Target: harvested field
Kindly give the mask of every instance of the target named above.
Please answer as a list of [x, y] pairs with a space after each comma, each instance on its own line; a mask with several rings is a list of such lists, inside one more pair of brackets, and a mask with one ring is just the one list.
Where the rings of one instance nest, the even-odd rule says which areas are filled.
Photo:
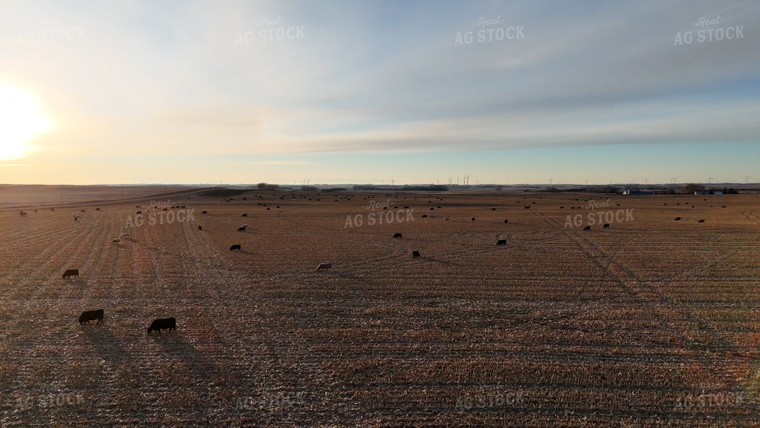
[[[753, 194], [696, 196], [684, 195], [633, 197], [594, 194], [492, 193], [311, 193], [272, 191], [220, 194], [196, 192], [174, 198], [187, 208], [148, 209], [147, 199], [77, 206], [77, 221], [70, 206], [32, 211], [34, 207], [0, 209], [0, 425], [235, 426], [254, 425], [359, 426], [575, 426], [600, 425], [746, 426], [758, 424], [760, 279], [760, 196]], [[145, 333], [152, 320], [175, 316], [177, 331]], [[104, 323], [78, 324], [83, 310], [105, 309]], [[79, 269], [79, 278], [61, 279], [65, 269]], [[589, 200], [610, 202], [605, 208], [588, 208]], [[144, 209], [142, 226], [137, 226], [136, 210]], [[319, 263], [331, 263], [331, 269], [317, 270]], [[112, 243], [124, 231], [131, 235]]]

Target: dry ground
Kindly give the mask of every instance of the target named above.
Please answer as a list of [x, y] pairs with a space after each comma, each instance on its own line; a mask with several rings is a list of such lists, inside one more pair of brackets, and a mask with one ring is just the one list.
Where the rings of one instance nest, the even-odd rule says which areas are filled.
[[[632, 220], [611, 223], [610, 229], [565, 227], [566, 216], [581, 214], [587, 226], [587, 198], [605, 202], [608, 196], [585, 194], [484, 194], [250, 192], [228, 201], [194, 194], [175, 199], [193, 211], [194, 220], [132, 227], [131, 238], [110, 242], [148, 201], [39, 210], [22, 217], [15, 208], [0, 210], [0, 420], [2, 426], [187, 426], [191, 425], [416, 426], [748, 425], [759, 425], [758, 303], [760, 288], [760, 199], [757, 195], [610, 197], [610, 206], [596, 211], [632, 209]], [[367, 225], [369, 196], [379, 203], [390, 198], [390, 210], [413, 209], [413, 222]], [[146, 328], [154, 318], [176, 316], [177, 331], [147, 335]], [[83, 310], [105, 309], [105, 323], [80, 326], [76, 319]], [[346, 216], [364, 215], [363, 226], [346, 228]], [[80, 279], [61, 279], [66, 268], [79, 268]], [[332, 269], [316, 272], [319, 262], [332, 262]], [[242, 251], [228, 251], [231, 244], [242, 244]], [[243, 222], [249, 225], [247, 232], [236, 231]], [[85, 209], [75, 222], [71, 213]]]

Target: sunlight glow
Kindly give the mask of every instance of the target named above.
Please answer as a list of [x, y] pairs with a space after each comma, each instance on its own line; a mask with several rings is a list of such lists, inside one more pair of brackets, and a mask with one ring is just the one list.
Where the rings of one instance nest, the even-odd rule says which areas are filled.
[[31, 149], [29, 143], [37, 136], [51, 129], [52, 125], [42, 112], [38, 103], [33, 94], [10, 86], [0, 85], [0, 161], [20, 158], [25, 156]]

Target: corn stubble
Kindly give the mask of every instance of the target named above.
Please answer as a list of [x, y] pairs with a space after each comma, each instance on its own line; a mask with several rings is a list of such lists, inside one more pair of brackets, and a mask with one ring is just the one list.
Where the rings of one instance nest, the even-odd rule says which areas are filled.
[[[19, 216], [16, 210], [0, 210], [0, 388], [0, 425], [153, 425], [464, 426], [757, 425], [760, 370], [757, 357], [760, 200], [755, 195], [709, 196], [717, 200], [705, 202], [693, 196], [618, 199], [614, 202], [635, 210], [635, 221], [585, 231], [562, 227], [569, 211], [559, 206], [585, 205], [581, 199], [599, 195], [419, 195], [389, 195], [391, 206], [409, 206], [429, 217], [403, 223], [344, 228], [346, 216], [367, 213], [365, 193], [349, 197], [292, 197], [291, 193], [251, 192], [246, 199], [197, 198], [190, 204], [204, 228], [190, 222], [136, 227], [118, 246], [111, 243], [135, 208], [133, 202], [88, 209], [75, 223], [64, 208]], [[84, 309], [105, 308], [104, 324], [80, 326], [76, 319]], [[153, 318], [177, 317], [177, 331], [145, 334]], [[743, 402], [689, 401], [692, 396], [743, 393]], [[49, 394], [81, 394], [81, 402], [41, 406]], [[72, 266], [80, 270], [80, 279], [61, 280], [61, 271]], [[248, 232], [237, 232], [241, 213], [247, 213]], [[332, 262], [332, 269], [316, 272], [315, 265]], [[242, 252], [228, 252], [231, 243], [242, 243]], [[412, 260], [411, 250], [419, 250], [423, 257]]]

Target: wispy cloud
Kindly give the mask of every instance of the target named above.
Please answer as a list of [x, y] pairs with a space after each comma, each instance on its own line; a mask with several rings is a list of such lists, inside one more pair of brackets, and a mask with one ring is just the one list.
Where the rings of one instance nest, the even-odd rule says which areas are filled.
[[309, 165], [312, 163], [300, 161], [252, 161], [250, 162], [229, 162], [229, 164], [242, 165]]
[[[757, 35], [760, 13], [754, 2], [697, 0], [565, 3], [558, 1], [477, 2], [461, 1], [397, 3], [343, 0], [327, 2], [251, 2], [240, 0], [219, 5], [201, 1], [159, 4], [122, 2], [106, 5], [93, 1], [74, 5], [50, 1], [0, 4], [0, 48], [4, 52], [1, 79], [37, 89], [58, 128], [37, 142], [38, 150], [73, 162], [83, 154], [109, 156], [261, 155], [266, 154], [460, 152], [524, 148], [678, 142], [715, 143], [757, 141], [760, 136], [760, 46]], [[720, 19], [715, 28], [743, 27], [742, 38], [716, 40], [675, 45], [678, 34], [699, 30], [692, 24], [701, 17]], [[477, 31], [521, 26], [521, 39], [479, 41]], [[70, 39], [19, 41], [18, 35], [75, 28]], [[240, 164], [280, 166], [309, 164], [302, 161], [265, 161]], [[472, 44], [456, 45], [457, 34], [474, 31]], [[492, 26], [473, 25], [481, 18], [499, 22]], [[278, 31], [300, 37], [278, 39]], [[219, 172], [230, 162], [214, 164]]]

